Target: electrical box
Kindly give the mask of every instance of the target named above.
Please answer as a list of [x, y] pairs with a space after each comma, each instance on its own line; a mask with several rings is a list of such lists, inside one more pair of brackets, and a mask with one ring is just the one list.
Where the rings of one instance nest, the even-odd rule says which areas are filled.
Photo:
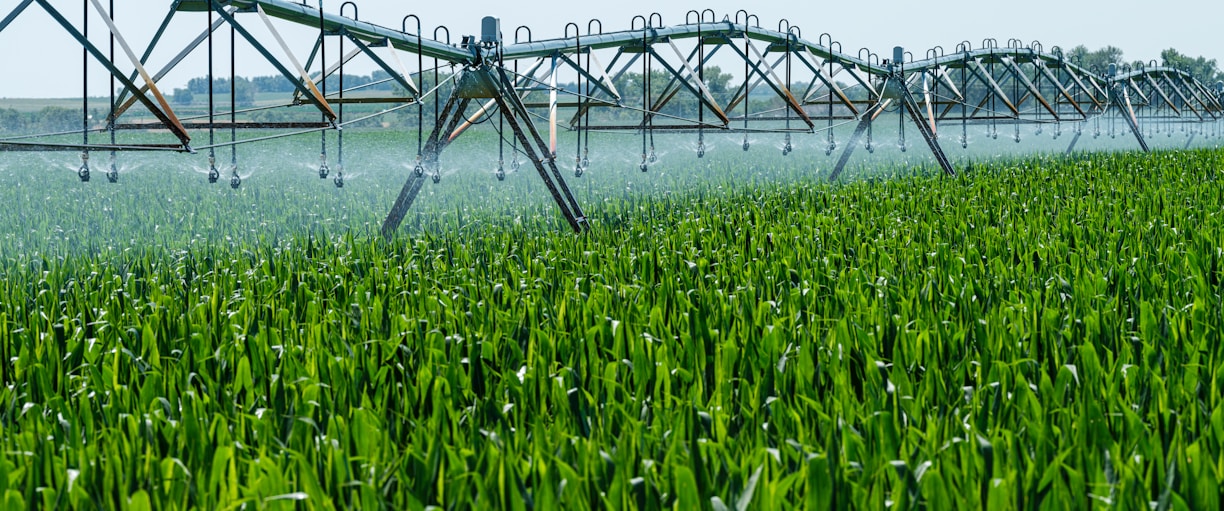
[[500, 45], [502, 41], [500, 19], [492, 16], [487, 16], [482, 19], [482, 32], [481, 43], [487, 45]]

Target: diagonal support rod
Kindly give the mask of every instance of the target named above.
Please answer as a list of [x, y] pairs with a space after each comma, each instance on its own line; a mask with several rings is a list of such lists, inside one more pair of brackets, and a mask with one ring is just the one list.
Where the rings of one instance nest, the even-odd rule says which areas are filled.
[[1125, 84], [1121, 84], [1111, 96], [1115, 105], [1122, 114], [1143, 151], [1150, 152], [1149, 147], [1138, 124]]
[[[408, 180], [402, 188], [380, 230], [384, 237], [389, 238], [398, 228], [407, 212], [411, 207], [419, 193], [425, 179], [424, 173], [412, 171]], [[444, 107], [439, 113], [427, 144], [422, 152], [422, 162], [436, 168], [439, 152], [439, 135], [451, 121], [452, 114], [455, 110], [459, 99], [456, 94], [452, 94], [448, 99]], [[458, 119], [462, 118], [464, 108], [460, 108], [452, 115]], [[465, 99], [463, 107], [467, 104]]]
[[946, 174], [950, 176], [955, 176], [956, 172], [950, 163], [945, 153], [939, 144], [934, 131], [931, 126], [921, 118], [920, 107], [907, 86], [903, 86], [899, 88], [900, 90], [901, 98], [903, 106], [922, 135], [939, 164]]
[[855, 130], [849, 139], [838, 161], [829, 177], [829, 181], [836, 181], [843, 171], [864, 132], [866, 132], [871, 124], [884, 110], [893, 100], [884, 100], [869, 107], [863, 114]]

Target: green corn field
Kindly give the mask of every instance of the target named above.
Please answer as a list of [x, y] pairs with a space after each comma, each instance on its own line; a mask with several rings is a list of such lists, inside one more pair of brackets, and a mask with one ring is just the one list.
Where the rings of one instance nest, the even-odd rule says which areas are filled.
[[[584, 235], [569, 232], [529, 167], [497, 183], [489, 161], [446, 160], [454, 172], [426, 190], [394, 239], [379, 237], [378, 226], [408, 173], [393, 147], [350, 166], [343, 190], [283, 161], [314, 161], [317, 156], [270, 152], [241, 164], [255, 172], [238, 190], [206, 184], [181, 158], [153, 156], [115, 184], [78, 182], [60, 161], [13, 155], [0, 160], [0, 499], [0, 509], [818, 509], [1219, 509], [1224, 468], [1224, 154], [1219, 149], [980, 158], [957, 178], [942, 177], [930, 166], [866, 161], [840, 182], [782, 156], [670, 154], [644, 175], [633, 160], [592, 159], [592, 172], [570, 181], [594, 228]], [[386, 139], [354, 137], [354, 146], [391, 147]]]

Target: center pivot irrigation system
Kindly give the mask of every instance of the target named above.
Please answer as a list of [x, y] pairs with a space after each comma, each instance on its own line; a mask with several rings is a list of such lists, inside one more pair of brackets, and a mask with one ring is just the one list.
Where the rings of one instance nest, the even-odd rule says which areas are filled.
[[[343, 187], [343, 127], [399, 110], [414, 108], [419, 128], [416, 163], [382, 227], [385, 236], [395, 232], [427, 178], [439, 181], [439, 155], [464, 131], [495, 116], [502, 146], [495, 176], [505, 179], [505, 144], [510, 144], [516, 170], [520, 152], [535, 167], [569, 225], [577, 232], [588, 228], [585, 216], [566, 183], [558, 163], [558, 130], [576, 133], [573, 173], [580, 177], [589, 166], [589, 133], [598, 130], [641, 134], [641, 172], [655, 162], [654, 132], [696, 133], [696, 157], [704, 157], [706, 133], [743, 133], [746, 152], [750, 133], [781, 133], [783, 155], [792, 152], [791, 135], [806, 133], [824, 136], [826, 156], [836, 151], [835, 126], [856, 124], [828, 178], [837, 179], [857, 146], [873, 152], [873, 126], [885, 112], [897, 112], [897, 143], [904, 151], [906, 126], [912, 124], [946, 174], [956, 174], [940, 143], [950, 140], [968, 146], [968, 125], [985, 125], [990, 138], [997, 138], [1001, 126], [1013, 125], [1020, 143], [1020, 124], [1049, 125], [1055, 139], [1069, 122], [1071, 152], [1085, 132], [1133, 135], [1139, 147], [1148, 151], [1147, 136], [1180, 128], [1190, 145], [1196, 135], [1220, 137], [1224, 83], [1203, 84], [1184, 71], [1154, 62], [1138, 67], [1110, 65], [1108, 69], [1086, 69], [1065, 56], [1062, 49], [1013, 39], [1002, 46], [994, 39], [957, 45], [951, 53], [935, 47], [920, 60], [898, 46], [886, 60], [866, 49], [850, 55], [826, 33], [811, 41], [785, 19], [773, 29], [760, 27], [758, 18], [743, 11], [719, 20], [712, 10], [688, 12], [684, 24], [665, 27], [659, 14], [633, 17], [629, 30], [604, 33], [600, 20], [566, 25], [564, 38], [532, 41], [530, 27], [517, 27], [513, 43], [505, 41], [498, 18], [483, 18], [481, 37], [465, 36], [453, 44], [448, 29], [440, 26], [427, 38], [416, 15], [405, 16], [397, 30], [358, 20], [358, 5], [344, 1], [337, 13], [325, 12], [322, 0], [315, 5], [285, 0], [176, 0], [139, 57], [115, 25], [115, 0], [83, 0], [81, 20], [73, 22], [47, 0], [21, 0], [0, 22], [1, 33], [27, 11], [43, 10], [83, 46], [83, 127], [78, 131], [0, 137], [0, 151], [81, 151], [80, 179], [89, 180], [91, 151], [110, 152], [109, 181], [117, 181], [115, 154], [121, 151], [209, 152], [209, 182], [220, 180], [216, 150], [229, 148], [231, 187], [239, 187], [237, 145], [290, 136], [321, 132], [322, 148], [319, 175]], [[295, 91], [282, 106], [316, 109], [320, 117], [314, 122], [260, 122], [238, 118], [269, 107], [237, 108], [235, 86], [230, 87], [228, 107], [217, 102], [214, 40], [228, 26], [230, 84], [235, 84], [235, 47], [247, 44], [292, 84]], [[208, 53], [209, 113], [191, 119], [177, 116], [156, 83], [196, 51]], [[401, 92], [375, 97], [344, 88], [344, 65], [356, 57], [370, 60]], [[201, 33], [154, 73], [146, 66], [173, 20], [191, 14]], [[94, 124], [88, 116], [88, 70], [91, 63], [108, 71], [112, 90], [106, 123]], [[724, 92], [712, 93], [706, 74], [715, 56], [743, 67]], [[301, 62], [280, 32], [286, 24], [318, 30], [307, 59]], [[118, 143], [117, 131], [167, 130], [172, 143]], [[384, 103], [384, 111], [346, 119], [343, 106], [352, 103]], [[88, 35], [90, 18], [103, 20], [110, 44], [106, 52]], [[123, 122], [137, 102], [156, 119], [152, 122]], [[328, 168], [328, 133], [336, 132], [336, 168]], [[207, 130], [207, 145], [192, 145], [192, 131]], [[328, 40], [341, 49], [333, 64], [327, 60]], [[558, 75], [575, 76], [577, 84], [558, 88]], [[328, 77], [339, 77], [339, 90], [327, 92]], [[239, 140], [237, 130], [260, 130], [257, 135]], [[623, 79], [635, 73], [639, 82], [629, 87]], [[228, 140], [218, 140], [217, 131], [229, 129]], [[256, 37], [252, 25], [272, 36]], [[610, 109], [619, 109], [618, 115], [595, 115]], [[432, 72], [431, 88], [420, 86]]]

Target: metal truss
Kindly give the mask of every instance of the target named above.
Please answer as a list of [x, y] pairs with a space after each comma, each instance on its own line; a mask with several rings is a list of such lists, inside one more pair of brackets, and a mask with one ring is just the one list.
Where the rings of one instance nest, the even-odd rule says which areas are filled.
[[[1103, 120], [1110, 136], [1133, 135], [1140, 149], [1149, 150], [1148, 138], [1190, 128], [1188, 146], [1203, 123], [1220, 124], [1224, 84], [1206, 85], [1184, 71], [1156, 64], [1088, 69], [1067, 58], [1061, 49], [1012, 39], [1002, 46], [989, 38], [976, 47], [963, 41], [951, 53], [935, 47], [919, 59], [898, 47], [887, 60], [864, 48], [850, 55], [826, 33], [811, 41], [785, 20], [772, 30], [744, 11], [718, 21], [712, 11], [689, 11], [684, 24], [665, 26], [659, 14], [634, 17], [628, 30], [604, 33], [595, 19], [585, 29], [569, 23], [562, 38], [532, 41], [529, 27], [518, 27], [513, 42], [503, 41], [498, 21], [486, 18], [486, 33], [453, 44], [444, 26], [426, 38], [415, 15], [404, 18], [398, 30], [358, 20], [356, 4], [346, 1], [337, 14], [289, 0], [172, 0], [166, 18], [138, 58], [112, 22], [107, 23], [108, 34], [128, 58], [118, 59], [91, 44], [86, 27], [77, 27], [45, 0], [22, 0], [0, 22], [0, 32], [35, 6], [48, 12], [112, 77], [115, 93], [105, 128], [82, 125], [83, 142], [63, 143], [62, 133], [0, 138], [0, 150], [82, 150], [83, 180], [88, 178], [88, 151], [173, 150], [210, 152], [210, 181], [216, 181], [215, 149], [230, 147], [235, 168], [237, 144], [318, 131], [323, 141], [319, 177], [329, 177], [327, 132], [337, 132], [337, 186], [343, 186], [343, 126], [370, 118], [347, 119], [344, 104], [386, 102], [389, 111], [415, 107], [421, 126], [433, 125], [427, 141], [419, 134], [417, 164], [382, 229], [388, 235], [397, 228], [428, 174], [438, 180], [437, 159], [450, 142], [493, 113], [538, 171], [568, 223], [578, 232], [586, 228], [585, 218], [564, 181], [557, 163], [559, 132], [577, 132], [573, 173], [580, 176], [588, 164], [585, 140], [591, 131], [626, 131], [642, 134], [641, 171], [654, 162], [654, 132], [696, 132], [698, 157], [704, 156], [706, 132], [744, 133], [743, 150], [748, 150], [750, 133], [782, 134], [784, 155], [791, 152], [791, 136], [803, 133], [823, 136], [826, 155], [838, 150], [836, 126], [855, 124], [829, 177], [837, 180], [856, 147], [874, 150], [872, 125], [887, 111], [900, 111], [899, 145], [904, 149], [906, 124], [919, 134], [945, 173], [956, 173], [942, 147], [949, 141], [967, 147], [970, 125], [985, 126], [991, 139], [1000, 134], [1021, 142], [1020, 125], [1035, 125], [1038, 134], [1049, 128], [1055, 139], [1068, 129], [1070, 153], [1087, 130], [1099, 137]], [[179, 119], [155, 83], [202, 46], [208, 46], [210, 79], [214, 75], [213, 37], [228, 26], [231, 38], [252, 48], [295, 87], [285, 105], [311, 108], [319, 114], [318, 122], [268, 123], [238, 121], [232, 94], [228, 122], [217, 118], [211, 92], [208, 119]], [[353, 59], [366, 59], [391, 77], [402, 93], [385, 97], [346, 96], [343, 67]], [[152, 74], [144, 67], [175, 17], [206, 13], [201, 33], [163, 67]], [[121, 117], [139, 103], [176, 139], [166, 144], [115, 144], [116, 130], [150, 128], [148, 123], [121, 123]], [[319, 34], [303, 63], [279, 34], [278, 23], [316, 28]], [[706, 73], [715, 57], [743, 66], [727, 90], [712, 91]], [[286, 133], [237, 140], [237, 129], [278, 129]], [[450, 67], [453, 92], [442, 98], [438, 68]], [[209, 144], [193, 147], [189, 130], [208, 129]], [[340, 56], [329, 62], [324, 40], [340, 40]], [[99, 0], [81, 0], [103, 18], [114, 19]], [[252, 23], [268, 30], [274, 41], [261, 41], [248, 28]], [[577, 76], [577, 88], [560, 89], [558, 75]], [[90, 132], [109, 132], [110, 143], [91, 143]], [[328, 93], [324, 83], [331, 75], [340, 77], [340, 89]], [[216, 141], [217, 129], [231, 130], [228, 141]], [[421, 86], [430, 70], [435, 78], [429, 91]], [[401, 54], [417, 60], [410, 71]], [[624, 86], [630, 74], [643, 83]], [[608, 110], [620, 110], [620, 115], [591, 115]], [[432, 124], [424, 118], [432, 99]], [[231, 184], [241, 182], [235, 169]]]

